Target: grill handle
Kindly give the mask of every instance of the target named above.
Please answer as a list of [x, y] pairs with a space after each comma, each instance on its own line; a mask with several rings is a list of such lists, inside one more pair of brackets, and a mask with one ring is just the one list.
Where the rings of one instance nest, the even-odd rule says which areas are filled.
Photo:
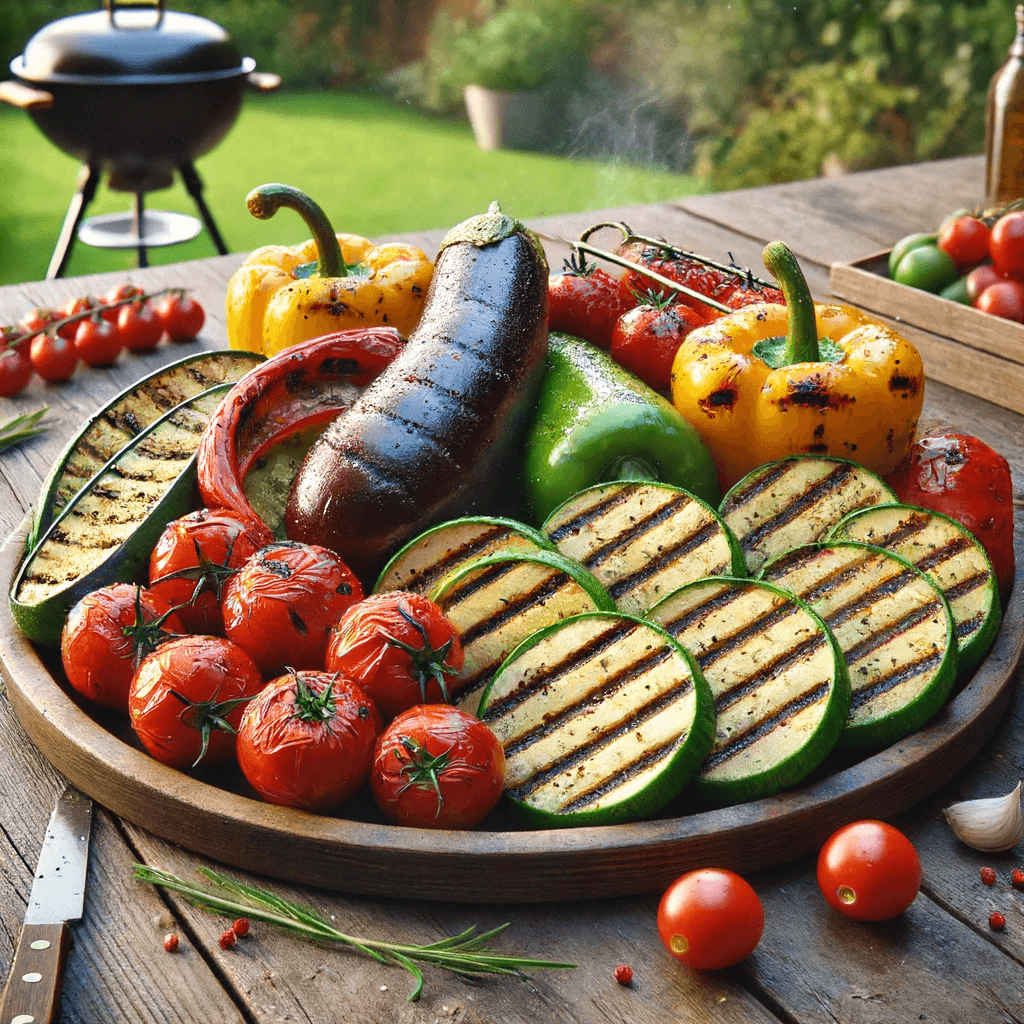
[[0, 82], [0, 100], [16, 107], [27, 110], [40, 109], [47, 109], [53, 106], [54, 98], [52, 93], [31, 87], [19, 82], [9, 80]]
[[126, 2], [119, 2], [119, 0], [104, 0], [104, 5], [107, 11], [111, 26], [117, 28], [115, 17], [118, 8], [126, 10], [139, 9], [156, 10], [156, 21], [153, 27], [158, 29], [162, 23], [164, 15], [164, 0], [126, 0]]
[[276, 74], [268, 72], [251, 71], [246, 76], [246, 82], [249, 88], [262, 93], [268, 93], [276, 91], [282, 83], [280, 76]]

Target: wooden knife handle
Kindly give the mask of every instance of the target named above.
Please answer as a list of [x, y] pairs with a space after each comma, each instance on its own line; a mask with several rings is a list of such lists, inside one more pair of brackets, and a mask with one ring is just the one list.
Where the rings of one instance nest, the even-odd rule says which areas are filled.
[[71, 940], [71, 931], [67, 923], [23, 925], [10, 974], [0, 1002], [0, 1024], [54, 1024], [60, 1017], [60, 997], [65, 963]]

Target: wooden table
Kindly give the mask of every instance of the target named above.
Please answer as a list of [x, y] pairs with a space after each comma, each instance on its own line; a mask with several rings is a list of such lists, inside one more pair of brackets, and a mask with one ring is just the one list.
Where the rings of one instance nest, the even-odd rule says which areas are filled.
[[[75, 926], [63, 1001], [63, 1020], [85, 1024], [179, 1022], [415, 1022], [419, 1024], [548, 1021], [564, 1024], [698, 1022], [949, 1022], [979, 1024], [1024, 1020], [1024, 895], [1009, 887], [1009, 871], [1024, 864], [1024, 852], [984, 857], [955, 842], [939, 810], [956, 799], [1005, 793], [1024, 775], [1024, 702], [1015, 688], [1011, 710], [995, 737], [951, 783], [897, 822], [917, 845], [924, 867], [924, 889], [905, 916], [872, 926], [846, 921], [827, 908], [816, 889], [813, 860], [806, 858], [750, 876], [767, 912], [765, 934], [756, 952], [736, 969], [700, 975], [672, 961], [657, 939], [654, 896], [597, 902], [574, 901], [567, 891], [565, 904], [501, 906], [501, 878], [494, 878], [495, 905], [457, 905], [344, 896], [256, 879], [324, 911], [349, 933], [427, 943], [476, 923], [486, 927], [510, 921], [499, 948], [526, 956], [577, 963], [575, 971], [533, 973], [529, 980], [485, 979], [469, 986], [441, 970], [428, 970], [424, 997], [409, 1004], [407, 975], [343, 950], [321, 949], [260, 926], [229, 952], [217, 944], [227, 922], [132, 882], [131, 863], [142, 860], [190, 876], [201, 859], [101, 810], [96, 815], [84, 921]], [[794, 247], [816, 296], [827, 296], [829, 263], [855, 259], [884, 248], [909, 231], [933, 229], [947, 212], [980, 201], [984, 171], [979, 157], [537, 221], [534, 226], [552, 236], [573, 237], [595, 220], [619, 220], [711, 256], [732, 256], [758, 270], [763, 242], [781, 237]], [[224, 346], [224, 284], [242, 257], [229, 256], [135, 272], [127, 276], [146, 287], [189, 286], [204, 305], [209, 316], [200, 341], [122, 359], [110, 370], [79, 370], [69, 384], [46, 387], [37, 380], [17, 398], [0, 400], [0, 419], [49, 404], [48, 432], [0, 456], [0, 538], [14, 531], [35, 499], [42, 478], [70, 434], [99, 404], [145, 373], [198, 347]], [[5, 698], [0, 701], [0, 964], [7, 975], [46, 821], [63, 781], [27, 739]], [[1008, 456], [1017, 481], [1024, 479], [1023, 418], [942, 385], [928, 382], [925, 414], [978, 435]], [[0, 288], [0, 323], [12, 323], [34, 305], [55, 305], [73, 295], [100, 292], [126, 275], [107, 275]], [[635, 970], [631, 987], [618, 986], [611, 973], [623, 961]], [[999, 870], [999, 883], [990, 889], [980, 882], [978, 869], [986, 863]], [[171, 930], [182, 938], [178, 954], [164, 953], [161, 939]], [[1007, 915], [1005, 931], [991, 932], [986, 921], [995, 908]], [[410, 238], [433, 253], [444, 231]], [[554, 243], [548, 250], [556, 267], [567, 251]], [[1024, 561], [1018, 530], [1018, 565]]]

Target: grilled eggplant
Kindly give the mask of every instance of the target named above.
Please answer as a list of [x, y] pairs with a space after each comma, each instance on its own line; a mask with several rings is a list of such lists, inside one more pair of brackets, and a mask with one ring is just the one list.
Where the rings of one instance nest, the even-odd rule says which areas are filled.
[[290, 538], [332, 547], [363, 579], [372, 580], [395, 548], [433, 524], [474, 512], [516, 511], [503, 496], [518, 473], [511, 467], [542, 379], [547, 342], [547, 264], [539, 240], [522, 225], [502, 215], [494, 204], [489, 212], [454, 228], [442, 243], [421, 320], [402, 354], [384, 371], [357, 402], [334, 421], [310, 449], [294, 481], [286, 510], [286, 531]]

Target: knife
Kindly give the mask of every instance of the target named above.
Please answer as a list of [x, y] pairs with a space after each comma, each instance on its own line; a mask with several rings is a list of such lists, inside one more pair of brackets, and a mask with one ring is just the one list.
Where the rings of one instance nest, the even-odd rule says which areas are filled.
[[58, 798], [45, 835], [24, 921], [11, 970], [0, 1004], [0, 1023], [5, 1024], [50, 1024], [59, 1017], [61, 988], [65, 961], [72, 937], [68, 922], [82, 919], [93, 806], [92, 800], [69, 784]]

